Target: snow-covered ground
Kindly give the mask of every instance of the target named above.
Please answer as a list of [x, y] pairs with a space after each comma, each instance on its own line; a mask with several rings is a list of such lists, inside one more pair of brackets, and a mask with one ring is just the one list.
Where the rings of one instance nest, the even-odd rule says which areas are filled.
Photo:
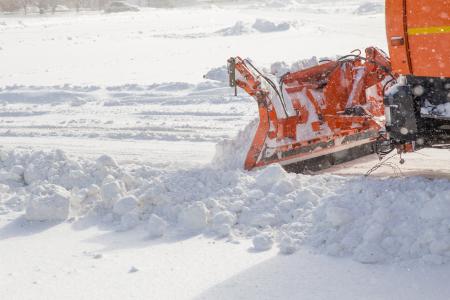
[[258, 65], [269, 70], [311, 57], [330, 57], [373, 45], [386, 48], [382, 1], [271, 1], [267, 0], [217, 6], [208, 4], [172, 9], [144, 9], [140, 12], [108, 15], [98, 13], [66, 14], [44, 17], [0, 16], [0, 57], [2, 64], [0, 81], [0, 288], [7, 299], [365, 299], [449, 299], [450, 291], [446, 279], [450, 274], [450, 150], [428, 149], [405, 157], [407, 164], [400, 166], [397, 157], [367, 178], [362, 176], [377, 163], [376, 157], [367, 157], [312, 176], [288, 174], [277, 166], [249, 173], [242, 170], [241, 163], [251, 136], [251, 123], [257, 114], [256, 104], [242, 92], [236, 98], [227, 86], [226, 59], [231, 56], [251, 57]]

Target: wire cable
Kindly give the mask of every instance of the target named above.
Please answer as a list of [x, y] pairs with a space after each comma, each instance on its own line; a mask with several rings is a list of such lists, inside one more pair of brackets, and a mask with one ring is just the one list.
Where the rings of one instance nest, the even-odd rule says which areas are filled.
[[399, 166], [392, 162], [390, 162], [390, 160], [400, 155], [396, 153], [396, 154], [393, 155], [389, 157], [378, 163], [369, 170], [368, 170], [364, 176], [367, 177], [371, 175], [374, 172], [383, 166], [387, 166], [392, 168], [397, 176], [399, 172], [403, 177], [403, 173]]
[[266, 82], [270, 85], [277, 95], [281, 101], [282, 107], [287, 117], [288, 115], [287, 111], [284, 97], [281, 90], [281, 94], [277, 87], [275, 83], [269, 78], [267, 77], [261, 72], [247, 59], [243, 60], [250, 65], [262, 78], [266, 80]]

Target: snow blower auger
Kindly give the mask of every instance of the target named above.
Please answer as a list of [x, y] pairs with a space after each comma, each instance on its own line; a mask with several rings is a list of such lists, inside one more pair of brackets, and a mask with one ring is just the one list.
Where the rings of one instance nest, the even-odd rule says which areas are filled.
[[384, 127], [384, 113], [383, 92], [394, 82], [389, 59], [380, 49], [372, 47], [365, 49], [366, 57], [356, 54], [351, 54], [334, 61], [328, 60], [308, 69], [286, 74], [281, 77], [278, 85], [270, 78], [255, 68], [251, 62], [237, 57], [228, 59], [228, 69], [230, 80], [230, 86], [243, 89], [256, 100], [259, 110], [259, 124], [245, 162], [245, 169], [249, 170], [274, 163], [280, 163], [287, 171], [300, 173], [310, 171], [316, 171], [375, 152], [375, 145]]

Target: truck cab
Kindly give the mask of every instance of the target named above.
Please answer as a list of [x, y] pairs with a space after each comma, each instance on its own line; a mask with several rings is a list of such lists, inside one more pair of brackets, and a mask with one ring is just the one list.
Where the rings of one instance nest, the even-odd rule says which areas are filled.
[[386, 0], [386, 30], [393, 73], [400, 75], [398, 83], [386, 93], [385, 99], [386, 127], [390, 140], [398, 146], [413, 150], [418, 148], [450, 143], [450, 0]]

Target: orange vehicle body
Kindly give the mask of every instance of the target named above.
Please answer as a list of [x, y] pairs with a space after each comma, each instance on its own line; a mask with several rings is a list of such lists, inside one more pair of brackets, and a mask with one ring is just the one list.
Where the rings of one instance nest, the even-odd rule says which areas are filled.
[[270, 81], [252, 66], [250, 62], [237, 57], [229, 60], [233, 74], [232, 86], [238, 86], [244, 90], [258, 102], [260, 122], [245, 162], [245, 168], [249, 170], [276, 162], [286, 166], [334, 153], [369, 144], [376, 140], [379, 131], [383, 126], [384, 107], [383, 102], [383, 90], [391, 77], [389, 73], [390, 66], [388, 58], [381, 50], [372, 47], [366, 49], [366, 56], [350, 55], [340, 60], [326, 62], [310, 68], [286, 74], [281, 78], [279, 92], [274, 85], [266, 84]]
[[[351, 149], [373, 150], [382, 156], [396, 149], [400, 152], [411, 152], [419, 148], [450, 142], [450, 110], [447, 116], [446, 108], [450, 102], [450, 0], [386, 0], [386, 28], [390, 58], [379, 48], [371, 47], [366, 49], [366, 55], [352, 54], [292, 73], [287, 73], [279, 78], [279, 85], [274, 83], [268, 74], [262, 74], [248, 61], [238, 57], [229, 59], [230, 86], [243, 88], [258, 104], [260, 121], [245, 162], [245, 168], [249, 170], [273, 163], [279, 163], [292, 172], [302, 171], [298, 165], [306, 161], [318, 164], [316, 158], [330, 157], [334, 164], [335, 157], [346, 157], [350, 160], [358, 157]], [[390, 89], [395, 84], [396, 88]]]
[[411, 75], [425, 77], [443, 77], [450, 78], [450, 0], [386, 0], [386, 24], [388, 43], [392, 67], [394, 72], [404, 75]]
[[395, 92], [389, 94], [385, 98], [386, 128], [390, 142], [395, 145], [399, 152], [410, 152], [425, 147], [430, 147], [450, 143], [450, 0], [386, 0], [386, 27], [389, 50], [393, 72], [402, 75], [402, 79]]

